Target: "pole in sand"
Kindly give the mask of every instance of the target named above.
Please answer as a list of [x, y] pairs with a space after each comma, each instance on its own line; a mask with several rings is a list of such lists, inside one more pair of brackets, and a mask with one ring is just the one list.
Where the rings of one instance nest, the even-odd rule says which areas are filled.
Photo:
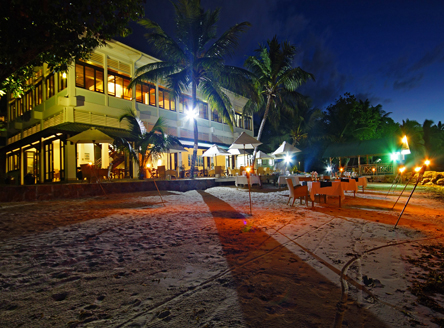
[[[386, 199], [389, 194], [392, 188], [395, 184], [396, 182], [396, 185], [398, 184], [399, 172], [393, 181], [385, 197]], [[396, 187], [393, 189], [395, 190]]]
[[420, 169], [418, 173], [418, 176], [414, 187], [403, 209], [400, 214], [396, 223], [394, 227], [395, 230], [396, 228], [398, 223], [406, 208], [418, 184], [422, 179], [425, 171], [426, 169], [426, 165], [424, 164]]
[[162, 203], [164, 206], [165, 208], [166, 206], [164, 202], [163, 199], [159, 190], [153, 174], [152, 173], [150, 168], [150, 164], [147, 164], [147, 169], [150, 174], [152, 178], [159, 195], [161, 199]]
[[[401, 192], [396, 201], [392, 207], [393, 210], [394, 208], [402, 195], [408, 185], [414, 176], [413, 173], [412, 175], [409, 179]], [[421, 169], [421, 167], [416, 167], [414, 170], [415, 172], [419, 172]]]
[[249, 191], [250, 210], [250, 215], [252, 215], [252, 206], [251, 197], [250, 180], [250, 175], [251, 167], [247, 167], [246, 170], [247, 180]]

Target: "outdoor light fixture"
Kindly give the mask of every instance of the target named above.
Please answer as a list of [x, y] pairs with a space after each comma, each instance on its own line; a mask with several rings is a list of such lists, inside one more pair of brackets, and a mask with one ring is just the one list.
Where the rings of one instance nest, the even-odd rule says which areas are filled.
[[340, 171], [340, 172], [344, 172], [342, 171], [344, 170], [341, 166]]
[[406, 167], [401, 167], [400, 169], [399, 167], [399, 172], [402, 174], [406, 169]]
[[401, 153], [397, 152], [396, 153], [392, 153], [390, 156], [392, 161], [397, 161], [399, 158], [399, 154]]
[[62, 78], [65, 79], [66, 79], [67, 75], [66, 76], [66, 72], [63, 72], [62, 74]]
[[251, 170], [251, 167], [246, 167], [246, 171], [248, 174]]
[[90, 162], [87, 164], [91, 166], [92, 164], [92, 162]]
[[197, 110], [188, 108], [185, 110], [185, 114], [188, 120], [192, 120], [197, 118], [198, 117], [198, 113]]
[[416, 172], [419, 172], [421, 169], [421, 167], [417, 167], [413, 170]]
[[150, 164], [148, 162], [146, 165], [147, 168], [150, 168]]
[[291, 157], [287, 154], [285, 158], [285, 161], [287, 164], [291, 162]]
[[407, 143], [407, 137], [405, 134], [403, 138], [402, 137], [402, 142], [405, 143]]
[[427, 165], [430, 165], [430, 160], [426, 159], [428, 160], [425, 160], [424, 164], [425, 162], [425, 165], [429, 166]]
[[329, 172], [333, 171], [332, 170], [332, 169], [329, 165], [327, 168], [328, 173]]

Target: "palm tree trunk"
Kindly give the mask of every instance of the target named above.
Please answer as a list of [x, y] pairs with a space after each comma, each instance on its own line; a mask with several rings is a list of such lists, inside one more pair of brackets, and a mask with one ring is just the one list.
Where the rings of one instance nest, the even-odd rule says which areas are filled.
[[[190, 174], [190, 178], [193, 179], [194, 177], [194, 172], [195, 164], [197, 156], [198, 144], [198, 128], [197, 121], [194, 117], [193, 121], [194, 125], [194, 142], [193, 153], [191, 163]], [[192, 87], [192, 110], [194, 111], [197, 101], [197, 86], [193, 78]]]
[[[258, 132], [257, 140], [260, 141], [261, 136], [264, 129], [265, 123], [267, 119], [271, 102], [271, 95], [268, 95], [267, 98], [267, 103], [265, 112]], [[253, 165], [253, 169], [254, 168], [256, 153], [257, 155], [257, 147], [255, 147], [252, 160]]]

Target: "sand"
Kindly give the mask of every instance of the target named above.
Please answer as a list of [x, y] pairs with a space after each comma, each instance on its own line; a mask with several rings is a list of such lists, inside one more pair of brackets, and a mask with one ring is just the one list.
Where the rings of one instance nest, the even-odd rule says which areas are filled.
[[[443, 240], [444, 203], [441, 197], [421, 189], [415, 193], [397, 229], [392, 229], [407, 198], [403, 196], [395, 209], [391, 209], [397, 194], [386, 195], [387, 185], [374, 185], [364, 193], [348, 194], [341, 209], [335, 197], [309, 208], [298, 201], [291, 207], [287, 205], [288, 189], [254, 189], [251, 195], [253, 203], [250, 216], [248, 189], [218, 186], [204, 191], [162, 192], [163, 203], [156, 192], [111, 195], [79, 200], [0, 204], [0, 327], [352, 327], [398, 327], [419, 326], [438, 327], [436, 320], [444, 315], [419, 303], [409, 289], [422, 270], [407, 260], [425, 255], [421, 245], [441, 244]], [[437, 293], [434, 299], [444, 306], [443, 296]]]

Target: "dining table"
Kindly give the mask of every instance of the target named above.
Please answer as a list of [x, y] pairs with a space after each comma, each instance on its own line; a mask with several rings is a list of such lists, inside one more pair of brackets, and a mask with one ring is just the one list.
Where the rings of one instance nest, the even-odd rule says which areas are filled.
[[[236, 176], [235, 179], [235, 184], [237, 188], [238, 186], [239, 185], [248, 185], [248, 179], [246, 175], [241, 175], [243, 176]], [[259, 176], [255, 175], [250, 175], [250, 185], [257, 184], [261, 186], [261, 181]]]
[[354, 194], [354, 198], [356, 195], [357, 190], [358, 192], [358, 185], [356, 179], [352, 178], [341, 178], [340, 180], [344, 192], [353, 192]]
[[339, 200], [339, 207], [341, 207], [341, 201], [345, 200], [345, 196], [343, 188], [341, 181], [324, 182], [320, 182], [308, 181], [307, 184], [310, 197], [312, 201], [312, 207], [314, 207], [314, 201], [316, 195], [324, 195], [324, 197], [329, 196], [338, 196]]

